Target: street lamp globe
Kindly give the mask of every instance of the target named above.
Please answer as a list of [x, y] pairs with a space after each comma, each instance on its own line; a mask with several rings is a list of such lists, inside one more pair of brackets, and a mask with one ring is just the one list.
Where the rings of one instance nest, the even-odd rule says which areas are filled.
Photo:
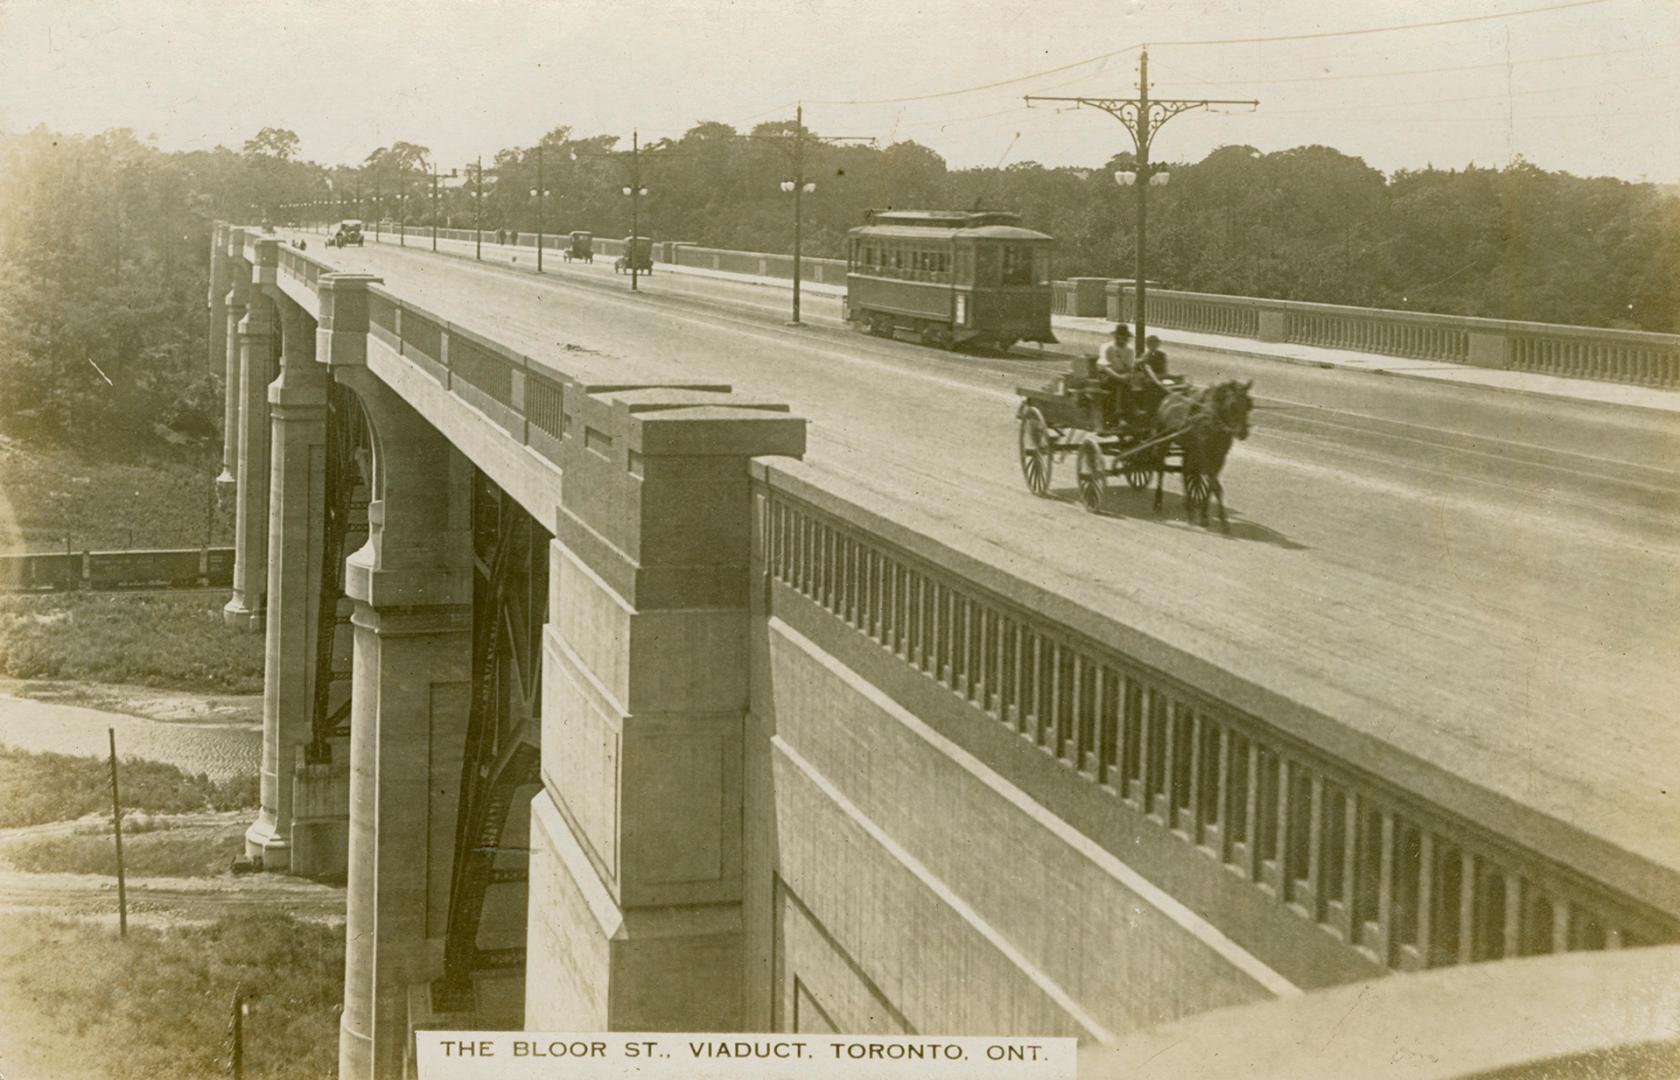
[[1134, 171], [1117, 171], [1113, 174], [1117, 184], [1124, 186], [1131, 186], [1137, 181], [1137, 173]]
[[779, 183], [780, 190], [785, 193], [791, 193], [794, 189], [794, 182], [790, 180], [784, 180]]

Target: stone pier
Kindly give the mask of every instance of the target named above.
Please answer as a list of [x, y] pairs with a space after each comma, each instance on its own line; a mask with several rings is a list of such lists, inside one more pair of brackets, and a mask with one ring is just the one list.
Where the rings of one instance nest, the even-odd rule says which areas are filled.
[[278, 254], [276, 240], [259, 238], [255, 243], [256, 260], [252, 264], [248, 305], [237, 331], [240, 353], [239, 381], [241, 404], [239, 423], [233, 596], [223, 610], [227, 624], [255, 632], [265, 628], [264, 610], [267, 582], [270, 437], [268, 386], [274, 377], [272, 357], [277, 316], [268, 293], [274, 288]]
[[542, 723], [543, 788], [533, 800], [525, 1027], [534, 1030], [741, 1030], [744, 1025], [742, 893], [742, 737], [747, 698], [750, 505], [748, 461], [755, 455], [802, 455], [805, 421], [727, 393], [650, 388], [593, 396], [566, 388], [562, 509], [551, 551], [549, 623], [545, 630]]
[[261, 811], [246, 837], [247, 855], [261, 855], [266, 870], [290, 869], [294, 793], [292, 775], [300, 751], [312, 738], [325, 532], [324, 494], [328, 368], [316, 360], [316, 321], [280, 294], [275, 297], [282, 330], [281, 374], [266, 391], [272, 427], [267, 593], [263, 747], [260, 779]]
[[[407, 1035], [409, 987], [438, 978], [442, 970], [471, 688], [470, 657], [472, 579], [470, 513], [472, 464], [436, 429], [350, 356], [335, 349], [329, 358], [335, 380], [355, 393], [368, 417], [375, 448], [368, 542], [348, 559], [348, 593], [355, 603], [349, 794], [350, 818], [345, 1001], [340, 1032], [340, 1076], [395, 1078], [402, 1073]], [[335, 290], [332, 330], [343, 331], [358, 290], [346, 283]]]
[[250, 289], [251, 270], [244, 258], [243, 242], [244, 230], [233, 226], [219, 226], [217, 249], [222, 258], [219, 268], [213, 259], [211, 290], [222, 294], [212, 300], [212, 357], [220, 357], [224, 365], [224, 442], [221, 474], [217, 478], [218, 495], [225, 500], [236, 490], [240, 441], [240, 428], [243, 418], [241, 378], [242, 366], [239, 326], [244, 317]]

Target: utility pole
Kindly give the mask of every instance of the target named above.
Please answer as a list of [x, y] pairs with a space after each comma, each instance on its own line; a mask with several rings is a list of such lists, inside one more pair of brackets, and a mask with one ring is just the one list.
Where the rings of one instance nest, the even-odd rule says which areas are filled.
[[431, 229], [432, 249], [435, 254], [438, 247], [437, 237], [439, 209], [439, 178], [437, 166], [434, 160], [432, 172], [432, 225]]
[[873, 137], [859, 136], [810, 136], [803, 124], [803, 103], [796, 106], [795, 132], [791, 135], [749, 135], [745, 137], [777, 144], [789, 157], [794, 175], [791, 180], [783, 181], [780, 185], [782, 191], [793, 194], [794, 224], [792, 313], [790, 325], [801, 325], [802, 247], [802, 196], [815, 191], [815, 183], [807, 178], [805, 170], [805, 150], [807, 143], [831, 144], [858, 143], [873, 145], [876, 141]]
[[122, 820], [118, 780], [118, 768], [114, 732], [114, 728], [108, 728], [110, 755], [111, 782], [113, 805], [113, 820], [115, 840], [117, 879], [119, 906], [119, 928], [120, 937], [126, 938], [127, 923], [126, 912], [126, 891], [122, 847], [121, 819]]
[[238, 986], [233, 996], [231, 1074], [234, 1080], [241, 1080], [244, 1076], [244, 1051], [243, 1022], [246, 1011], [246, 1004], [243, 987]]
[[631, 291], [638, 291], [638, 251], [640, 238], [639, 233], [639, 201], [642, 191], [639, 163], [639, 132], [633, 129], [633, 136], [631, 158], [631, 185], [626, 193], [631, 197], [632, 219], [632, 229], [628, 255], [631, 274]]
[[483, 173], [482, 164], [482, 155], [478, 156], [475, 171], [475, 260], [481, 260], [482, 235], [481, 222], [483, 200], [482, 177]]
[[1218, 104], [1258, 106], [1258, 100], [1208, 99], [1151, 99], [1149, 91], [1147, 46], [1140, 51], [1139, 97], [1126, 98], [1026, 96], [1028, 105], [1036, 101], [1073, 102], [1082, 107], [1088, 105], [1108, 113], [1123, 124], [1133, 138], [1137, 164], [1135, 175], [1121, 171], [1114, 175], [1122, 185], [1135, 182], [1138, 189], [1136, 209], [1135, 294], [1135, 348], [1141, 353], [1145, 341], [1147, 191], [1153, 180], [1150, 151], [1155, 133], [1169, 120], [1183, 112]]
[[543, 146], [540, 141], [536, 148], [537, 160], [537, 183], [536, 187], [538, 206], [536, 269], [540, 275], [543, 271], [543, 255], [545, 224], [545, 216], [547, 192], [544, 185]]

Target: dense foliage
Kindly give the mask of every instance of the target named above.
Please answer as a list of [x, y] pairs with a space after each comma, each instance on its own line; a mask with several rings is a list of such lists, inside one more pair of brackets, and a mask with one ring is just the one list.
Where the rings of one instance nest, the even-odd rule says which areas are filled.
[[[220, 364], [206, 358], [208, 232], [213, 219], [297, 221], [384, 217], [489, 229], [588, 228], [605, 235], [627, 234], [632, 202], [620, 192], [636, 178], [649, 192], [639, 205], [644, 234], [716, 246], [785, 252], [792, 247], [791, 197], [779, 185], [795, 173], [791, 124], [777, 121], [743, 133], [713, 122], [644, 148], [635, 160], [614, 136], [576, 137], [566, 126], [549, 131], [538, 147], [505, 149], [483, 164], [439, 165], [425, 146], [403, 142], [372, 150], [359, 168], [325, 167], [299, 159], [296, 133], [263, 127], [242, 148], [165, 154], [122, 130], [81, 138], [36, 131], [0, 142], [0, 432], [71, 435], [78, 444], [132, 447], [159, 439], [212, 441], [220, 412]], [[1548, 172], [1520, 161], [1503, 168], [1425, 169], [1386, 176], [1355, 158], [1319, 145], [1266, 154], [1232, 145], [1170, 169], [1170, 182], [1150, 192], [1149, 277], [1179, 289], [1675, 332], [1680, 330], [1680, 195], [1658, 186]], [[909, 141], [883, 147], [810, 142], [803, 172], [817, 187], [805, 200], [804, 248], [812, 255], [841, 255], [845, 233], [869, 207], [1004, 208], [1059, 239], [1057, 276], [1131, 276], [1137, 188], [1121, 188], [1111, 175], [1131, 162], [1122, 154], [1092, 169], [1046, 168], [1034, 163], [952, 171], [933, 151]]]

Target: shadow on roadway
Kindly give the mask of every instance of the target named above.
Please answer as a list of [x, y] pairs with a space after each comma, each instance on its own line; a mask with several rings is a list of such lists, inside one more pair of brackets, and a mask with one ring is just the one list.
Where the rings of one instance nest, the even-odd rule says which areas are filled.
[[[1164, 493], [1162, 508], [1158, 514], [1153, 508], [1154, 491], [1152, 487], [1141, 491], [1124, 488], [1110, 488], [1095, 516], [1153, 522], [1174, 528], [1204, 530], [1202, 526], [1189, 522], [1185, 516], [1182, 495], [1169, 491]], [[1310, 550], [1309, 546], [1297, 542], [1274, 529], [1254, 521], [1244, 519], [1239, 511], [1227, 503], [1227, 515], [1230, 521], [1228, 539], [1270, 544], [1289, 551]], [[1052, 489], [1049, 500], [1083, 509], [1077, 487]], [[1210, 509], [1210, 524], [1205, 531], [1218, 535], [1221, 531], [1217, 521], [1217, 508]]]

